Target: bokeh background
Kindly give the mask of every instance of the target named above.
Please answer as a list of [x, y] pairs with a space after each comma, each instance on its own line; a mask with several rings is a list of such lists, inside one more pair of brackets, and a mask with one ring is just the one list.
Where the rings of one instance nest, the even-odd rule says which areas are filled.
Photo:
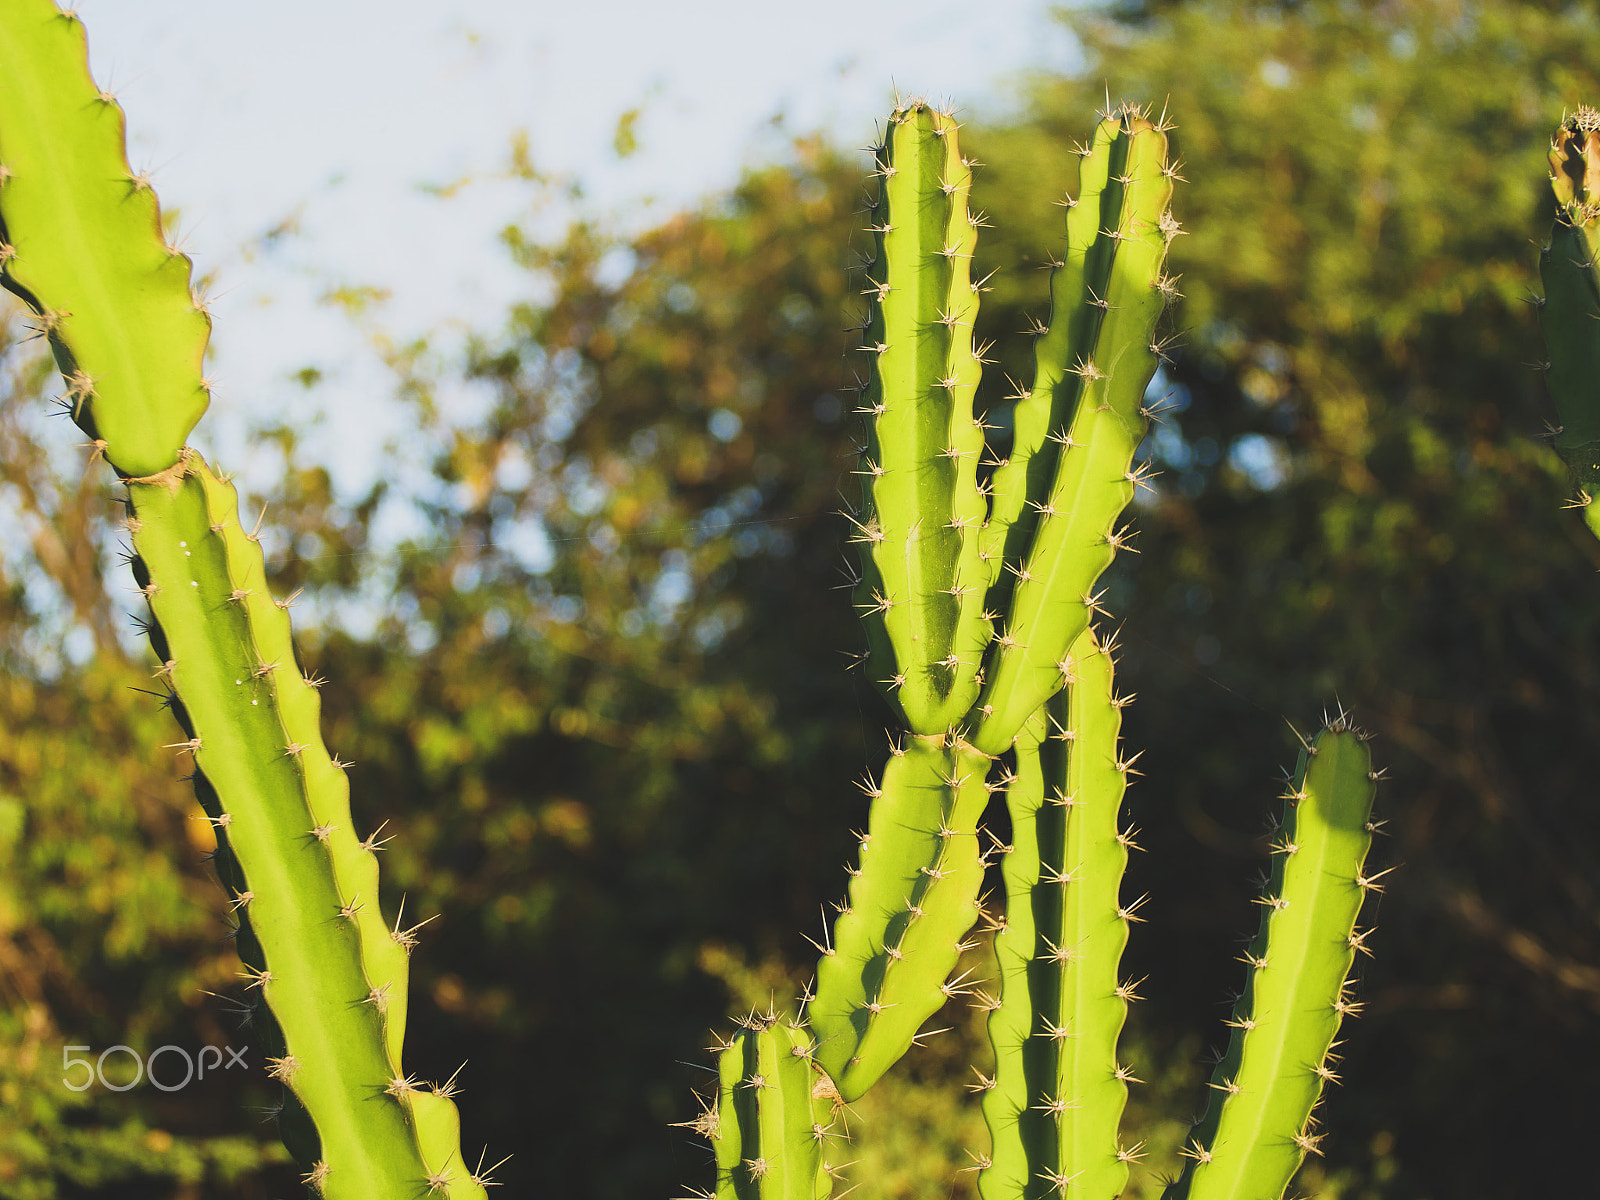
[[[1175, 356], [1152, 386], [1170, 409], [1140, 452], [1163, 473], [1135, 510], [1138, 549], [1109, 578], [1131, 746], [1144, 752], [1129, 808], [1142, 834], [1127, 888], [1152, 896], [1128, 952], [1131, 974], [1147, 977], [1124, 1044], [1139, 1071], [1127, 1131], [1148, 1150], [1129, 1194], [1151, 1198], [1204, 1091], [1202, 1057], [1219, 1044], [1283, 762], [1325, 708], [1342, 703], [1376, 736], [1387, 876], [1323, 1149], [1295, 1184], [1308, 1197], [1468, 1200], [1584, 1189], [1600, 1052], [1600, 546], [1579, 525], [1545, 431], [1534, 248], [1550, 222], [1543, 151], [1562, 112], [1600, 95], [1600, 19], [1581, 3], [1182, 0], [1107, 8], [821, 6], [788, 23], [715, 3], [599, 6], [605, 21], [488, 4], [449, 24], [419, 4], [279, 5], [246, 18], [197, 3], [83, 6], [97, 70], [129, 108], [132, 143], [217, 293], [219, 402], [195, 442], [242, 471], [280, 595], [297, 590], [301, 658], [323, 677], [327, 741], [348, 760], [362, 828], [388, 820], [384, 906], [431, 920], [414, 960], [408, 1060], [424, 1078], [459, 1076], [468, 1157], [485, 1145], [509, 1196], [669, 1197], [711, 1180], [706, 1155], [685, 1130], [712, 1028], [802, 987], [866, 803], [851, 781], [884, 756], [887, 713], [845, 663], [860, 641], [841, 581], [851, 419], [846, 325], [857, 306], [864, 145], [898, 85], [963, 104], [987, 230], [977, 267], [997, 271], [977, 328], [1003, 359], [979, 398], [1001, 417], [1006, 375], [1029, 375], [1028, 317], [1040, 314], [1081, 140], [1109, 95], [1168, 107], [1182, 171]], [[62, 1047], [245, 1045], [229, 1007], [240, 986], [197, 812], [132, 626], [109, 478], [48, 401], [59, 386], [15, 310], [4, 324], [0, 433], [0, 1197], [286, 1198], [299, 1187], [267, 1119], [274, 1091], [258, 1064], [171, 1092], [64, 1088]], [[975, 1196], [967, 1157], [986, 1137], [963, 1077], [987, 1053], [976, 1014], [953, 1006], [949, 1026], [856, 1107], [859, 1195], [897, 1199]]]

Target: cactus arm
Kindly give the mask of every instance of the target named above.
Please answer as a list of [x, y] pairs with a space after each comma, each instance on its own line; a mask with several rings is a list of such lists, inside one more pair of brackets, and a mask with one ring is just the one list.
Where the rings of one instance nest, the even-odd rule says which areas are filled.
[[0, 281], [34, 309], [66, 379], [74, 418], [90, 437], [107, 442], [106, 455], [123, 474], [149, 477], [172, 466], [209, 400], [201, 372], [210, 323], [191, 295], [189, 260], [165, 244], [156, 197], [146, 181], [131, 172], [124, 152], [124, 118], [115, 100], [101, 92], [89, 75], [83, 25], [49, 0], [7, 0], [0, 13], [0, 200]]
[[814, 1042], [804, 1028], [770, 1017], [756, 1019], [722, 1046], [718, 1063], [719, 1086], [717, 1103], [690, 1125], [711, 1139], [716, 1160], [718, 1200], [825, 1200], [832, 1188], [830, 1169], [823, 1156], [835, 1119], [832, 1089], [813, 1064]]
[[1568, 118], [1557, 132], [1550, 154], [1552, 187], [1559, 207], [1549, 243], [1542, 251], [1540, 265], [1544, 294], [1539, 304], [1540, 322], [1548, 350], [1547, 384], [1557, 407], [1560, 427], [1553, 441], [1580, 491], [1580, 502], [1591, 530], [1600, 537], [1600, 511], [1589, 501], [1600, 488], [1600, 181], [1600, 113], [1585, 106]]
[[906, 1052], [921, 1026], [947, 1000], [946, 982], [960, 955], [960, 942], [977, 918], [976, 898], [984, 875], [975, 829], [987, 800], [987, 759], [964, 744], [947, 745], [945, 738], [911, 738], [891, 757], [875, 793], [846, 907], [835, 924], [832, 948], [819, 961], [815, 994], [808, 1007], [808, 1018], [819, 1039], [817, 1057], [847, 1103], [861, 1095]]
[[983, 614], [986, 572], [980, 558], [979, 532], [987, 509], [975, 479], [984, 437], [972, 409], [981, 366], [971, 343], [978, 296], [969, 276], [977, 232], [966, 205], [972, 172], [959, 153], [955, 120], [921, 103], [896, 110], [876, 159], [883, 186], [873, 210], [875, 254], [868, 270], [866, 342], [870, 371], [862, 399], [868, 434], [859, 470], [864, 485], [857, 523], [863, 568], [855, 599], [867, 625], [871, 669], [918, 734], [942, 733], [960, 720], [977, 696], [977, 673], [991, 629]]
[[1087, 629], [1072, 646], [1072, 684], [1026, 724], [1017, 744], [1018, 778], [1006, 794], [1014, 831], [1013, 852], [1006, 857], [1007, 919], [997, 944], [1003, 975], [1001, 1007], [990, 1016], [990, 1032], [996, 1048], [995, 1085], [984, 1098], [993, 1140], [992, 1165], [979, 1176], [984, 1200], [1042, 1200], [1066, 1189], [1093, 1200], [1114, 1200], [1127, 1185], [1129, 1155], [1116, 1138], [1127, 1095], [1126, 1073], [1116, 1056], [1130, 991], [1119, 979], [1119, 962], [1128, 937], [1128, 911], [1119, 900], [1128, 842], [1118, 823], [1129, 765], [1119, 750], [1120, 704], [1113, 692], [1111, 657]]
[[[1051, 320], [1035, 344], [1035, 375], [1031, 386], [1014, 407], [1012, 448], [992, 478], [992, 509], [981, 536], [991, 575], [990, 607], [1003, 610], [1010, 595], [1012, 574], [1004, 568], [1021, 563], [1036, 526], [1028, 501], [1048, 494], [1060, 453], [1060, 443], [1049, 439], [1051, 432], [1069, 428], [1084, 382], [1073, 370], [1080, 347], [1094, 345], [1104, 310], [1090, 302], [1108, 293], [1111, 242], [1100, 231], [1116, 220], [1123, 187], [1120, 179], [1127, 155], [1127, 141], [1117, 120], [1102, 121], [1087, 153], [1081, 155], [1078, 195], [1067, 200], [1067, 248], [1062, 262], [1051, 270]], [[1102, 206], [1112, 206], [1112, 212], [1103, 217]]]
[[317, 693], [295, 666], [286, 612], [267, 594], [261, 550], [238, 525], [236, 493], [192, 453], [159, 481], [129, 481], [136, 572], [150, 604], [165, 661], [160, 672], [174, 691], [191, 738], [179, 748], [191, 753], [228, 838], [236, 907], [245, 917], [264, 964], [251, 972], [282, 1035], [285, 1051], [275, 1070], [314, 1123], [319, 1152], [307, 1176], [329, 1197], [401, 1197], [429, 1187], [455, 1199], [485, 1195], [460, 1160], [453, 1105], [442, 1096], [422, 1092], [399, 1068], [407, 986], [406, 935], [388, 930], [377, 907], [377, 865], [371, 848], [358, 842], [352, 826], [346, 780], [320, 738]]
[[[1064, 341], [1040, 344], [1051, 370], [1074, 374], [1083, 382], [1075, 404], [1064, 427], [1054, 424], [1048, 436], [1061, 446], [1047, 492], [1029, 500], [1036, 513], [1025, 553], [1011, 568], [1016, 577], [1004, 615], [1004, 632], [996, 639], [978, 709], [973, 744], [990, 755], [1004, 751], [1024, 721], [1063, 684], [1062, 662], [1091, 617], [1093, 586], [1122, 543], [1113, 526], [1136, 486], [1131, 461], [1147, 425], [1141, 401], [1156, 364], [1150, 340], [1170, 287], [1161, 270], [1173, 228], [1167, 209], [1172, 190], [1165, 135], [1132, 109], [1119, 116], [1126, 145], [1121, 177], [1107, 182], [1100, 194], [1101, 213], [1110, 215], [1099, 236], [1112, 246], [1085, 252], [1091, 268], [1097, 252], [1110, 258], [1104, 291], [1083, 301], [1101, 310], [1097, 321], [1084, 317], [1081, 324], [1095, 332], [1094, 342], [1068, 347]], [[1002, 468], [1014, 475], [1028, 472], [1030, 457]], [[1096, 140], [1096, 152], [1110, 155], [1118, 139]], [[1033, 409], [1049, 405], [1048, 393], [1028, 401]], [[1004, 484], [1008, 493], [1021, 485], [1013, 479]], [[1069, 354], [1066, 366], [1054, 357]]]
[[1167, 1200], [1277, 1200], [1318, 1138], [1312, 1132], [1311, 1112], [1331, 1074], [1332, 1049], [1342, 1017], [1356, 1007], [1348, 1000], [1347, 981], [1364, 935], [1354, 928], [1366, 892], [1373, 886], [1362, 870], [1371, 839], [1370, 815], [1375, 791], [1370, 756], [1361, 736], [1341, 719], [1321, 731], [1301, 760], [1288, 793], [1260, 930], [1244, 956], [1251, 974], [1233, 1014], [1231, 1042], [1210, 1083], [1213, 1093], [1206, 1112], [1184, 1151], [1189, 1160], [1183, 1175], [1166, 1193]]

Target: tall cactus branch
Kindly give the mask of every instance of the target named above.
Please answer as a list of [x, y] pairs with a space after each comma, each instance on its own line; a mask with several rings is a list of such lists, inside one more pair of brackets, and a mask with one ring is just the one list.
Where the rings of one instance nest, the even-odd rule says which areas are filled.
[[185, 738], [173, 747], [193, 758], [196, 795], [218, 832], [218, 871], [230, 894], [248, 988], [265, 999], [270, 1072], [286, 1086], [281, 1131], [316, 1191], [339, 1200], [408, 1200], [423, 1195], [482, 1200], [485, 1181], [465, 1167], [450, 1086], [426, 1088], [405, 1074], [401, 1064], [411, 932], [387, 926], [380, 912], [375, 844], [354, 833], [344, 772], [322, 743], [318, 696], [295, 662], [287, 613], [269, 595], [261, 548], [239, 525], [238, 495], [184, 443], [207, 403], [201, 369], [210, 323], [190, 289], [190, 263], [163, 240], [155, 193], [126, 164], [121, 110], [90, 77], [83, 25], [49, 0], [6, 0], [0, 14], [0, 267], [4, 284], [31, 306], [64, 374], [71, 413], [127, 485], [134, 575], [151, 608], [150, 637]]
[[1120, 976], [1119, 966], [1135, 904], [1125, 905], [1119, 894], [1131, 839], [1119, 821], [1131, 761], [1118, 742], [1122, 702], [1113, 689], [1111, 648], [1100, 646], [1090, 628], [1072, 645], [1070, 685], [1030, 719], [1017, 740], [1017, 769], [1005, 792], [1014, 838], [1004, 860], [1007, 912], [995, 945], [1002, 981], [999, 1006], [988, 1020], [997, 1063], [983, 1100], [992, 1146], [978, 1183], [985, 1200], [1048, 1200], [1063, 1193], [1091, 1200], [1113, 1200], [1124, 1191], [1136, 1149], [1117, 1141], [1129, 1073], [1117, 1057], [1117, 1044], [1133, 989]]
[[1360, 1009], [1349, 993], [1349, 975], [1370, 931], [1357, 931], [1356, 923], [1366, 895], [1380, 886], [1364, 870], [1372, 833], [1371, 815], [1376, 777], [1364, 738], [1341, 713], [1305, 747], [1285, 797], [1284, 816], [1274, 842], [1272, 875], [1261, 900], [1264, 907], [1260, 930], [1243, 955], [1248, 978], [1229, 1023], [1233, 1030], [1229, 1046], [1211, 1078], [1211, 1101], [1184, 1149], [1188, 1162], [1182, 1175], [1165, 1194], [1165, 1200], [1253, 1200], [1280, 1197], [1307, 1154], [1317, 1149], [1312, 1113], [1326, 1083], [1335, 1078], [1333, 1048], [1342, 1019]]

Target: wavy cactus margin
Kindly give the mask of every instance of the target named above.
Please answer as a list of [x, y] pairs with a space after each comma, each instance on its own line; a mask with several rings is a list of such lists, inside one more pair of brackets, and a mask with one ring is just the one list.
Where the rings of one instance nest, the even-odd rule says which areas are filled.
[[1548, 350], [1547, 383], [1560, 417], [1553, 444], [1566, 463], [1579, 495], [1573, 506], [1582, 509], [1588, 527], [1600, 538], [1600, 507], [1591, 502], [1600, 489], [1600, 112], [1585, 105], [1562, 121], [1550, 148], [1551, 184], [1557, 204], [1555, 223], [1539, 258], [1544, 295], [1536, 301]]
[[273, 1052], [269, 1070], [286, 1088], [279, 1128], [314, 1190], [338, 1200], [398, 1200], [428, 1194], [463, 1200], [485, 1197], [485, 1177], [465, 1166], [451, 1085], [424, 1087], [401, 1067], [412, 932], [386, 925], [379, 907], [376, 835], [357, 840], [342, 766], [321, 742], [318, 693], [296, 664], [285, 603], [269, 597], [261, 548], [239, 523], [236, 491], [184, 443], [207, 405], [209, 387], [200, 374], [211, 324], [190, 283], [190, 262], [163, 238], [158, 202], [148, 180], [128, 169], [121, 109], [89, 74], [85, 33], [76, 15], [47, 0], [6, 0], [0, 20], [0, 282], [30, 306], [66, 381], [64, 404], [127, 488], [129, 560], [151, 613], [147, 629], [184, 739], [171, 747], [193, 757], [196, 795], [217, 833], [216, 866], [230, 897], [248, 987], [266, 1001], [256, 1020]]

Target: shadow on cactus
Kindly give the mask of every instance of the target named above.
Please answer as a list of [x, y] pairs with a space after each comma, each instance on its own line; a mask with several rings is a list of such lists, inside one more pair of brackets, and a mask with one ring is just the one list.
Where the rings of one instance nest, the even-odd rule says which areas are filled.
[[[1066, 198], [1066, 252], [1051, 274], [1051, 322], [1036, 332], [1034, 381], [1014, 397], [1009, 446], [973, 410], [984, 354], [971, 337], [982, 286], [969, 272], [981, 217], [968, 211], [971, 174], [952, 115], [916, 101], [896, 109], [874, 154], [873, 253], [863, 265], [860, 500], [849, 516], [861, 566], [853, 597], [868, 636], [862, 665], [901, 719], [882, 770], [862, 784], [872, 803], [850, 884], [799, 1017], [757, 1016], [720, 1048], [720, 1088], [691, 1126], [713, 1143], [717, 1200], [828, 1196], [841, 1170], [850, 1106], [927, 1033], [926, 1023], [948, 1000], [967, 996], [988, 1012], [995, 1073], [977, 1075], [991, 1146], [973, 1153], [983, 1200], [1122, 1196], [1143, 1147], [1118, 1140], [1131, 1071], [1118, 1057], [1118, 1040], [1137, 985], [1121, 976], [1120, 959], [1141, 902], [1122, 898], [1122, 874], [1135, 837], [1119, 816], [1135, 757], [1122, 747], [1112, 648], [1093, 628], [1099, 577], [1131, 539], [1118, 523], [1147, 472], [1135, 455], [1153, 416], [1145, 397], [1162, 349], [1154, 327], [1176, 289], [1164, 266], [1177, 227], [1168, 207], [1179, 169], [1168, 159], [1166, 122], [1128, 104], [1106, 114], [1082, 154], [1078, 192]], [[1355, 928], [1364, 897], [1380, 885], [1365, 873], [1376, 774], [1362, 738], [1341, 713], [1305, 745], [1288, 787], [1261, 929], [1243, 959], [1250, 971], [1232, 1018], [1233, 1040], [1211, 1080], [1212, 1100], [1183, 1149], [1188, 1161], [1168, 1197], [1278, 1198], [1320, 1138], [1311, 1113], [1332, 1070], [1339, 1021], [1357, 1009], [1348, 979], [1368, 934]], [[1000, 977], [997, 996], [952, 972], [975, 938], [984, 868], [1001, 858], [1005, 912], [990, 916]], [[981, 854], [979, 819], [995, 793], [1008, 806], [1013, 842]]]

